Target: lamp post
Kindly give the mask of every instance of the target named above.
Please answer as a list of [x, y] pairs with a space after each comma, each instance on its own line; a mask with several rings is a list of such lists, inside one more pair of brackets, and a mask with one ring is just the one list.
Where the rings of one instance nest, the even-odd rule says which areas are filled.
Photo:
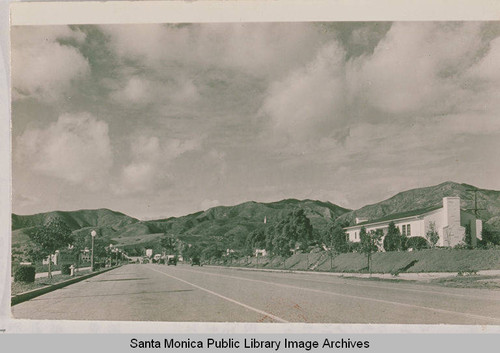
[[91, 245], [91, 272], [95, 271], [94, 270], [94, 239], [97, 234], [95, 230], [92, 230], [91, 233], [91, 240], [92, 238]]

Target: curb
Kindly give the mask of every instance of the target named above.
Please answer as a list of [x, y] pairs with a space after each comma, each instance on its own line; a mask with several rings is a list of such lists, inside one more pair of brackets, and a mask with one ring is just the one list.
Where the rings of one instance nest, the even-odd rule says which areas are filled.
[[120, 267], [119, 265], [114, 267], [105, 269], [98, 272], [91, 273], [83, 276], [71, 279], [58, 283], [29, 291], [12, 296], [11, 297], [11, 306], [15, 305], [34, 298], [47, 293], [64, 287], [98, 275]]

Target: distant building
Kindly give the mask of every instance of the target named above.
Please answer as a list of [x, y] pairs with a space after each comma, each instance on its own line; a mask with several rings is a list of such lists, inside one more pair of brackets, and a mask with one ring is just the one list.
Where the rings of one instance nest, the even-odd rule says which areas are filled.
[[476, 246], [476, 238], [481, 239], [482, 225], [482, 221], [478, 219], [473, 215], [465, 211], [460, 209], [460, 197], [444, 197], [442, 206], [422, 209], [395, 214], [390, 215], [382, 218], [369, 221], [362, 219], [356, 218], [357, 224], [344, 229], [348, 235], [349, 242], [360, 242], [360, 229], [365, 226], [367, 232], [374, 231], [380, 229], [386, 234], [390, 222], [394, 222], [395, 226], [400, 230], [401, 234], [410, 237], [425, 237], [432, 224], [440, 237], [436, 245], [443, 247], [452, 247], [465, 241], [465, 227], [470, 226], [472, 238], [472, 245]]
[[50, 255], [46, 258], [42, 260], [42, 264], [44, 265], [48, 265], [49, 261], [50, 258], [51, 262], [55, 265], [71, 263], [75, 261], [75, 257], [74, 256], [70, 251], [66, 250], [56, 250], [54, 254]]
[[255, 257], [260, 257], [258, 256], [264, 257], [262, 256], [267, 256], [267, 252], [266, 249], [255, 249]]
[[83, 262], [90, 262], [91, 260], [91, 251], [87, 248], [83, 249], [85, 250], [81, 250], [80, 255], [80, 261]]

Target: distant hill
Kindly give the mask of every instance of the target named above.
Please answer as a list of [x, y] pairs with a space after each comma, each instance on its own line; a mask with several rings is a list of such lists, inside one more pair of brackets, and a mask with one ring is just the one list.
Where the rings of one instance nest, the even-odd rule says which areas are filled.
[[431, 207], [441, 206], [443, 197], [451, 196], [460, 197], [462, 209], [474, 209], [474, 192], [467, 190], [477, 190], [477, 207], [485, 209], [478, 212], [479, 216], [483, 221], [496, 226], [500, 226], [500, 191], [482, 189], [466, 184], [461, 184], [449, 181], [438, 185], [423, 188], [419, 188], [401, 192], [388, 199], [344, 214], [339, 217], [339, 221], [347, 222], [354, 225], [356, 217], [364, 218], [369, 220], [381, 218], [392, 214]]
[[288, 199], [271, 203], [246, 202], [235, 206], [220, 206], [181, 217], [146, 221], [141, 221], [118, 212], [105, 209], [73, 211], [67, 212], [57, 211], [26, 216], [12, 215], [13, 243], [20, 248], [20, 243], [25, 243], [28, 239], [24, 231], [36, 226], [42, 225], [50, 217], [60, 217], [72, 229], [75, 236], [82, 236], [89, 233], [93, 229], [99, 229], [102, 235], [111, 243], [121, 246], [152, 246], [158, 242], [159, 234], [171, 234], [188, 243], [208, 243], [215, 241], [231, 246], [240, 244], [248, 233], [264, 225], [264, 218], [269, 225], [280, 220], [295, 209], [300, 208], [304, 209], [314, 228], [318, 231], [325, 228], [332, 221], [349, 210], [328, 202]]
[[140, 221], [122, 213], [113, 211], [106, 209], [99, 209], [95, 210], [57, 211], [36, 214], [34, 215], [20, 215], [12, 214], [12, 248], [23, 249], [29, 239], [26, 232], [34, 227], [41, 226], [50, 218], [57, 217], [63, 220], [76, 236], [81, 236], [83, 233], [90, 234], [92, 229], [100, 230], [98, 231], [110, 240], [119, 232], [128, 226], [135, 224]]
[[335, 220], [345, 223], [354, 224], [356, 216], [369, 219], [381, 218], [392, 214], [441, 205], [443, 196], [460, 196], [462, 209], [470, 209], [474, 207], [474, 193], [467, 190], [477, 190], [477, 198], [478, 208], [485, 208], [479, 212], [480, 218], [494, 230], [500, 231], [500, 191], [480, 189], [471, 185], [447, 182], [438, 185], [404, 191], [388, 199], [375, 204], [365, 206], [357, 210], [349, 210], [328, 202], [305, 200], [287, 199], [272, 203], [248, 202], [233, 206], [219, 206], [184, 216], [157, 220], [141, 221], [121, 213], [105, 209], [72, 211], [68, 212], [58, 211], [27, 216], [12, 215], [12, 238], [13, 248], [21, 249], [28, 240], [26, 231], [33, 227], [41, 225], [50, 217], [61, 217], [72, 230], [75, 236], [89, 236], [91, 229], [98, 229], [103, 237], [111, 243], [128, 248], [139, 247], [159, 248], [159, 239], [165, 234], [173, 235], [185, 243], [212, 244], [216, 242], [222, 246], [236, 249], [244, 244], [247, 235], [258, 228], [269, 227], [278, 222], [294, 210], [303, 209], [313, 226], [317, 237]]
[[20, 215], [12, 214], [12, 230], [43, 225], [50, 217], [57, 217], [63, 220], [67, 226], [74, 230], [86, 227], [110, 227], [118, 230], [130, 224], [138, 222], [138, 220], [119, 212], [108, 210], [110, 209], [99, 209], [95, 210], [61, 211], [54, 211], [45, 213], [41, 213], [33, 215]]
[[341, 207], [328, 202], [305, 200], [289, 199], [271, 203], [247, 202], [234, 206], [220, 206], [208, 209], [208, 210], [177, 218], [143, 222], [168, 234], [172, 234], [189, 243], [198, 241], [209, 242], [216, 240], [235, 248], [244, 238], [247, 234], [264, 225], [264, 220], [268, 226], [279, 221], [295, 209], [303, 209], [313, 225], [314, 229], [319, 231], [327, 227], [329, 223], [350, 210]]

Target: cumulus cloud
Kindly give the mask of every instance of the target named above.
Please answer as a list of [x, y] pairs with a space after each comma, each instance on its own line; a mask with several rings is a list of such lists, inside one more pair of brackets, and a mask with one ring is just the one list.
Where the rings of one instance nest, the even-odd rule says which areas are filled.
[[118, 183], [112, 185], [113, 191], [117, 194], [128, 194], [152, 192], [157, 188], [168, 183], [170, 178], [169, 169], [171, 162], [183, 154], [190, 151], [197, 150], [200, 146], [200, 140], [187, 140], [171, 139], [161, 142], [159, 138], [155, 136], [147, 136], [141, 135], [133, 139], [130, 143], [130, 151], [131, 161], [122, 168]]
[[372, 55], [365, 55], [350, 62], [347, 73], [353, 94], [363, 96], [367, 103], [384, 112], [398, 114], [426, 112], [432, 114], [447, 112], [455, 108], [466, 93], [460, 83], [463, 72], [474, 63], [478, 50], [481, 49], [480, 25], [476, 23], [458, 24], [423, 23], [394, 23], [384, 39], [379, 42]]
[[110, 46], [116, 55], [124, 61], [131, 62], [138, 67], [145, 67], [161, 76], [169, 75], [169, 80], [164, 80], [163, 84], [169, 86], [173, 84], [181, 88], [184, 93], [189, 92], [189, 85], [179, 85], [174, 82], [185, 73], [191, 78], [195, 76], [202, 79], [213, 72], [222, 69], [227, 72], [242, 74], [263, 79], [278, 77], [310, 60], [317, 48], [322, 46], [324, 41], [315, 27], [305, 23], [282, 24], [276, 23], [242, 24], [205, 24], [171, 25], [152, 24], [144, 25], [108, 25], [99, 27], [108, 36]]
[[344, 124], [346, 120], [345, 109], [346, 103], [344, 65], [345, 51], [334, 42], [322, 48], [313, 60], [304, 67], [293, 72], [283, 80], [275, 82], [270, 86], [268, 94], [262, 108], [262, 113], [270, 117], [273, 128], [277, 131], [284, 134], [292, 140], [306, 141], [317, 137], [318, 133], [327, 134], [334, 128]]
[[[489, 43], [482, 39], [482, 23], [394, 23], [374, 49], [359, 56], [351, 56], [346, 53], [350, 48], [342, 47], [336, 42], [331, 42], [316, 51], [315, 58], [303, 67], [292, 71], [283, 79], [271, 82], [260, 112], [270, 119], [274, 139], [284, 136], [288, 137], [288, 142], [301, 144], [302, 151], [306, 152], [323, 145], [331, 145], [326, 139], [344, 141], [350, 130], [361, 124], [385, 124], [399, 121], [398, 127], [404, 129], [413, 124], [415, 119], [428, 119], [431, 124], [442, 132], [446, 130], [450, 133], [488, 133], [487, 125], [495, 131], [498, 125], [495, 112], [499, 111], [500, 94], [495, 88], [499, 83], [500, 42], [497, 38]], [[362, 30], [353, 33], [354, 46], [359, 45]], [[305, 145], [306, 141], [315, 141], [314, 145]]]
[[[492, 150], [498, 150], [500, 102], [500, 42], [497, 29], [492, 29], [489, 23], [410, 23], [347, 24], [341, 23], [320, 24], [306, 23], [154, 25], [116, 25], [82, 28], [84, 32], [61, 26], [13, 31], [13, 64], [18, 65], [13, 72], [15, 171], [24, 170], [80, 185], [85, 184], [96, 174], [102, 180], [108, 175], [111, 194], [102, 195], [120, 207], [128, 200], [140, 200], [141, 195], [155, 195], [156, 213], [163, 215], [164, 199], [172, 200], [176, 210], [192, 211], [215, 205], [216, 200], [228, 204], [259, 198], [269, 201], [289, 197], [329, 199], [354, 207], [376, 201], [402, 189], [440, 182], [444, 179], [485, 180], [484, 187], [496, 188], [491, 178], [500, 167]], [[33, 129], [61, 108], [61, 93], [91, 91], [63, 104], [67, 111], [82, 111], [88, 103], [97, 111], [106, 113], [106, 122], [73, 114], [43, 128]], [[89, 73], [89, 64], [99, 73], [95, 81], [72, 85]], [[119, 148], [113, 161], [106, 124], [112, 128], [113, 147]], [[78, 49], [83, 41], [92, 49], [85, 60]], [[91, 155], [99, 160], [104, 172], [92, 167]], [[73, 188], [74, 199], [83, 199], [78, 187]], [[25, 102], [19, 98], [29, 96], [38, 99]], [[31, 191], [28, 186], [22, 193], [28, 196]], [[127, 207], [131, 210], [138, 208], [131, 202]], [[89, 146], [100, 146], [89, 153]], [[88, 137], [82, 130], [94, 132]]]
[[43, 26], [41, 27], [14, 27], [12, 33], [12, 95], [14, 100], [20, 99], [24, 97], [33, 97], [43, 101], [53, 102], [65, 94], [71, 85], [72, 81], [83, 77], [89, 73], [90, 67], [86, 58], [73, 46], [61, 44], [60, 40], [72, 40], [79, 43], [85, 40], [85, 34], [77, 30], [72, 30], [66, 26]]
[[92, 189], [102, 187], [113, 162], [110, 138], [108, 134], [108, 124], [87, 113], [61, 115], [55, 123], [50, 124], [47, 128], [33, 129], [27, 130], [17, 138], [15, 150], [20, 164], [40, 174], [60, 179], [75, 185], [85, 185]]
[[488, 83], [498, 83], [500, 80], [500, 38], [496, 38], [489, 43], [489, 47], [487, 52], [474, 67], [471, 68], [469, 72], [472, 76], [487, 82]]
[[111, 98], [121, 104], [130, 105], [143, 106], [152, 104], [156, 104], [160, 102], [165, 105], [173, 105], [178, 106], [189, 103], [193, 105], [199, 98], [198, 88], [192, 79], [188, 79], [184, 77], [177, 77], [173, 79], [169, 79], [167, 84], [161, 77], [149, 77], [152, 75], [138, 74], [130, 76], [125, 75], [121, 83], [115, 83], [116, 88], [111, 95]]

